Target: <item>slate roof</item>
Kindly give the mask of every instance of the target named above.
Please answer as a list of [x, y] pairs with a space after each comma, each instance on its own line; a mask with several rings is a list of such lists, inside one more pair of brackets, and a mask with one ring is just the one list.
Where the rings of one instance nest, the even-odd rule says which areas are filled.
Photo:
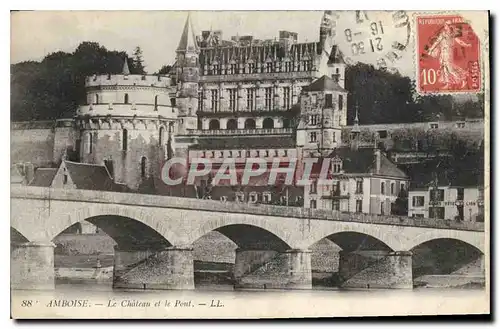
[[387, 176], [407, 179], [409, 177], [400, 169], [381, 152], [380, 159], [380, 170], [378, 174], [376, 171], [375, 154], [373, 148], [366, 148], [352, 149], [348, 147], [342, 147], [333, 151], [328, 157], [332, 157], [339, 156], [342, 160], [342, 167], [345, 173], [369, 173], [380, 176]]
[[38, 168], [35, 172], [34, 176], [29, 185], [30, 186], [46, 187], [50, 187], [58, 170], [58, 168]]
[[109, 191], [118, 191], [116, 192], [124, 191], [124, 186], [120, 184], [116, 184], [110, 176], [108, 171], [104, 165], [80, 163], [68, 161], [64, 161], [68, 174], [75, 185], [77, 189], [79, 189]]
[[347, 92], [347, 90], [346, 90], [339, 85], [338, 82], [331, 78], [325, 75], [310, 84], [309, 85], [302, 88], [303, 91], [330, 91]]
[[191, 146], [191, 149], [212, 150], [235, 149], [252, 149], [289, 148], [295, 148], [296, 142], [294, 136], [233, 136], [231, 137], [220, 137], [200, 138], [197, 144]]

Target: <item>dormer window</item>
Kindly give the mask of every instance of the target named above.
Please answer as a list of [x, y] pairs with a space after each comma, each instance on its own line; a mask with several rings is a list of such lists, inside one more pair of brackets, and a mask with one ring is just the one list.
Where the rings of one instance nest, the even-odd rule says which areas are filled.
[[341, 171], [342, 165], [341, 167], [342, 163], [340, 160], [334, 160], [332, 164], [332, 171], [335, 173], [339, 173]]

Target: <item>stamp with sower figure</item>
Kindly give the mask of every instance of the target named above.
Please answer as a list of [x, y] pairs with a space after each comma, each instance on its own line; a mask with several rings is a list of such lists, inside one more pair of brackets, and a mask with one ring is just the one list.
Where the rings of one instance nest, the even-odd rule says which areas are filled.
[[417, 84], [418, 91], [424, 93], [481, 92], [481, 80], [479, 39], [470, 26], [461, 16], [453, 15], [431, 15], [429, 16], [417, 16], [416, 20], [418, 61]]

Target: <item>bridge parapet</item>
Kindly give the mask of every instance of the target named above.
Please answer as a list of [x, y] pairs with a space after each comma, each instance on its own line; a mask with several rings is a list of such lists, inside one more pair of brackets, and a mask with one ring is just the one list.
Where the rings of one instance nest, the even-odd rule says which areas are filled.
[[240, 213], [281, 217], [288, 218], [297, 218], [334, 221], [353, 222], [388, 225], [420, 227], [451, 230], [473, 231], [484, 232], [484, 223], [472, 222], [463, 222], [426, 218], [415, 218], [405, 217], [343, 212], [318, 209], [311, 209], [260, 204], [232, 203], [217, 201], [143, 194], [108, 192], [89, 190], [81, 190], [50, 188], [26, 186], [11, 186], [11, 198], [24, 199], [60, 200], [82, 202], [131, 205], [162, 208], [194, 209], [204, 211], [212, 211], [226, 213]]

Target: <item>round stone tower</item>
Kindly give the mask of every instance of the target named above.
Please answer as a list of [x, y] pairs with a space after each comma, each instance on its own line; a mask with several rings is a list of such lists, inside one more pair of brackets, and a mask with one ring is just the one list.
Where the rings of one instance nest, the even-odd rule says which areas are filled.
[[176, 91], [169, 77], [145, 75], [131, 75], [125, 59], [122, 75], [94, 75], [86, 79], [87, 104], [80, 106], [77, 111], [76, 122], [80, 130], [78, 146], [81, 161], [85, 163], [100, 164], [105, 164], [117, 183], [123, 183], [133, 190], [137, 190], [151, 182], [155, 175], [159, 175], [161, 166], [164, 160], [168, 155], [168, 145], [177, 117], [177, 111], [172, 102]]

